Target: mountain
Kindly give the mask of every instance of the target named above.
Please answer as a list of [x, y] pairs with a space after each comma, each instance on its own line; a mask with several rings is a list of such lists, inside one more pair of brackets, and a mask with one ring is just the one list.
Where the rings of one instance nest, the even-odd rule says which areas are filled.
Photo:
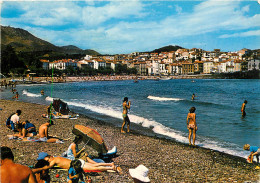
[[88, 50], [83, 50], [77, 47], [72, 45], [66, 46], [60, 46], [62, 47], [57, 46], [39, 38], [38, 38], [27, 31], [20, 28], [15, 28], [8, 26], [1, 26], [1, 45], [2, 49], [6, 47], [7, 45], [11, 45], [17, 53], [18, 52], [39, 52], [37, 51], [44, 52], [54, 52], [55, 54], [59, 53], [60, 54], [85, 54], [96, 55], [100, 55], [99, 53], [94, 50], [86, 49]]
[[182, 49], [184, 48], [177, 45], [173, 46], [174, 45], [168, 45], [170, 46], [161, 47], [163, 48], [156, 49], [150, 52], [153, 52], [158, 53], [162, 52], [177, 51], [178, 49]]

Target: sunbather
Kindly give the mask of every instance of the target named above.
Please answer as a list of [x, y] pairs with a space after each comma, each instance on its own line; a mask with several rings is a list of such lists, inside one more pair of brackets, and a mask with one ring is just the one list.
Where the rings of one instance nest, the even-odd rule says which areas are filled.
[[[43, 159], [49, 162], [49, 166], [46, 166], [42, 168], [34, 169], [33, 170], [34, 173], [37, 172], [44, 170], [45, 170], [55, 167], [53, 166], [57, 166], [60, 168], [65, 169], [69, 169], [70, 167], [71, 160], [68, 159], [63, 157], [55, 157], [51, 156], [44, 152], [40, 152], [38, 157], [37, 160]], [[114, 165], [114, 163], [101, 163], [91, 162], [91, 163], [83, 161], [85, 160], [80, 159], [78, 159], [81, 161], [82, 165], [82, 169], [85, 171], [102, 171], [113, 170], [119, 173], [122, 173], [122, 169], [119, 167]]]

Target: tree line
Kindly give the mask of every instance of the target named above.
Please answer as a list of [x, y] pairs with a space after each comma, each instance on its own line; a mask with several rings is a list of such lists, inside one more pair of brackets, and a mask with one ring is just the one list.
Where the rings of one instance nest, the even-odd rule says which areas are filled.
[[129, 68], [125, 65], [118, 64], [115, 69], [101, 67], [98, 69], [94, 69], [88, 66], [81, 69], [77, 68], [76, 69], [70, 66], [64, 70], [52, 69], [47, 70], [43, 69], [40, 59], [46, 59], [46, 55], [48, 60], [69, 59], [67, 58], [76, 59], [80, 59], [86, 55], [76, 54], [72, 55], [59, 53], [50, 51], [45, 51], [23, 52], [16, 52], [12, 46], [8, 45], [1, 50], [1, 74], [4, 74], [6, 77], [15, 75], [16, 76], [24, 76], [28, 73], [36, 73], [35, 77], [36, 76], [52, 76], [50, 75], [59, 76], [65, 74], [69, 76], [89, 76], [101, 74], [101, 75], [124, 74], [137, 74], [137, 70], [134, 68]]

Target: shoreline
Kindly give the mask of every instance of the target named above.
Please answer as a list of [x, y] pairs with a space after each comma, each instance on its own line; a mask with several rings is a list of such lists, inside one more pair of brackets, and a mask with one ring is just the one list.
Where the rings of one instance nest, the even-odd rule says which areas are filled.
[[[60, 155], [67, 148], [75, 136], [71, 133], [73, 125], [78, 124], [87, 125], [97, 130], [104, 139], [109, 149], [116, 145], [117, 147], [119, 156], [113, 160], [122, 167], [124, 174], [120, 176], [114, 173], [100, 173], [105, 180], [100, 182], [133, 182], [129, 176], [128, 169], [137, 167], [140, 163], [149, 168], [149, 177], [152, 182], [222, 182], [233, 181], [242, 182], [246, 181], [257, 182], [259, 179], [259, 170], [254, 169], [255, 165], [248, 164], [244, 158], [205, 148], [199, 147], [193, 148], [186, 144], [169, 139], [156, 136], [148, 136], [143, 133], [143, 129], [133, 130], [128, 134], [120, 134], [120, 127], [98, 120], [80, 114], [79, 119], [55, 119], [56, 124], [50, 131], [50, 135], [67, 139], [64, 144], [54, 144], [30, 142], [26, 142], [15, 140], [8, 140], [6, 134], [12, 134], [10, 130], [5, 127], [5, 120], [12, 112], [18, 109], [22, 109], [21, 121], [28, 120], [35, 124], [37, 129], [46, 120], [39, 115], [46, 112], [46, 106], [38, 104], [28, 103], [19, 101], [1, 100], [0, 105], [1, 110], [0, 113], [2, 123], [1, 134], [1, 145], [6, 145], [12, 148], [15, 156], [15, 161], [28, 166], [36, 163], [37, 153], [44, 151], [54, 155]], [[52, 170], [51, 173], [52, 182], [56, 181], [60, 181], [68, 174], [62, 173], [59, 179], [54, 176], [57, 170]]]

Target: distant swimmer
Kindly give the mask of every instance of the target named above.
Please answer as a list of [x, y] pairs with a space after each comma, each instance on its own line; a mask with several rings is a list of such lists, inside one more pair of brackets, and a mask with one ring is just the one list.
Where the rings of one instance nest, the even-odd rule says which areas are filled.
[[245, 100], [241, 107], [242, 117], [245, 117], [246, 116], [245, 107], [246, 109], [247, 100]]
[[41, 93], [41, 95], [44, 95], [44, 90], [42, 88]]
[[129, 118], [127, 114], [128, 113], [128, 109], [130, 109], [131, 102], [129, 101], [128, 103], [128, 97], [125, 97], [123, 101], [123, 125], [122, 123], [121, 133], [125, 133], [124, 128], [125, 124], [127, 124], [127, 132], [130, 132], [130, 122]]
[[192, 100], [194, 100], [196, 96], [195, 95], [193, 92], [192, 96]]
[[187, 116], [187, 128], [189, 131], [189, 137], [188, 135], [189, 141], [189, 145], [191, 145], [191, 136], [193, 132], [193, 143], [194, 147], [195, 145], [196, 132], [198, 128], [197, 129], [196, 116], [195, 112], [196, 108], [194, 107], [192, 107], [188, 110], [190, 111]]
[[19, 93], [17, 91], [16, 94], [11, 98], [14, 99], [18, 100], [19, 96]]

